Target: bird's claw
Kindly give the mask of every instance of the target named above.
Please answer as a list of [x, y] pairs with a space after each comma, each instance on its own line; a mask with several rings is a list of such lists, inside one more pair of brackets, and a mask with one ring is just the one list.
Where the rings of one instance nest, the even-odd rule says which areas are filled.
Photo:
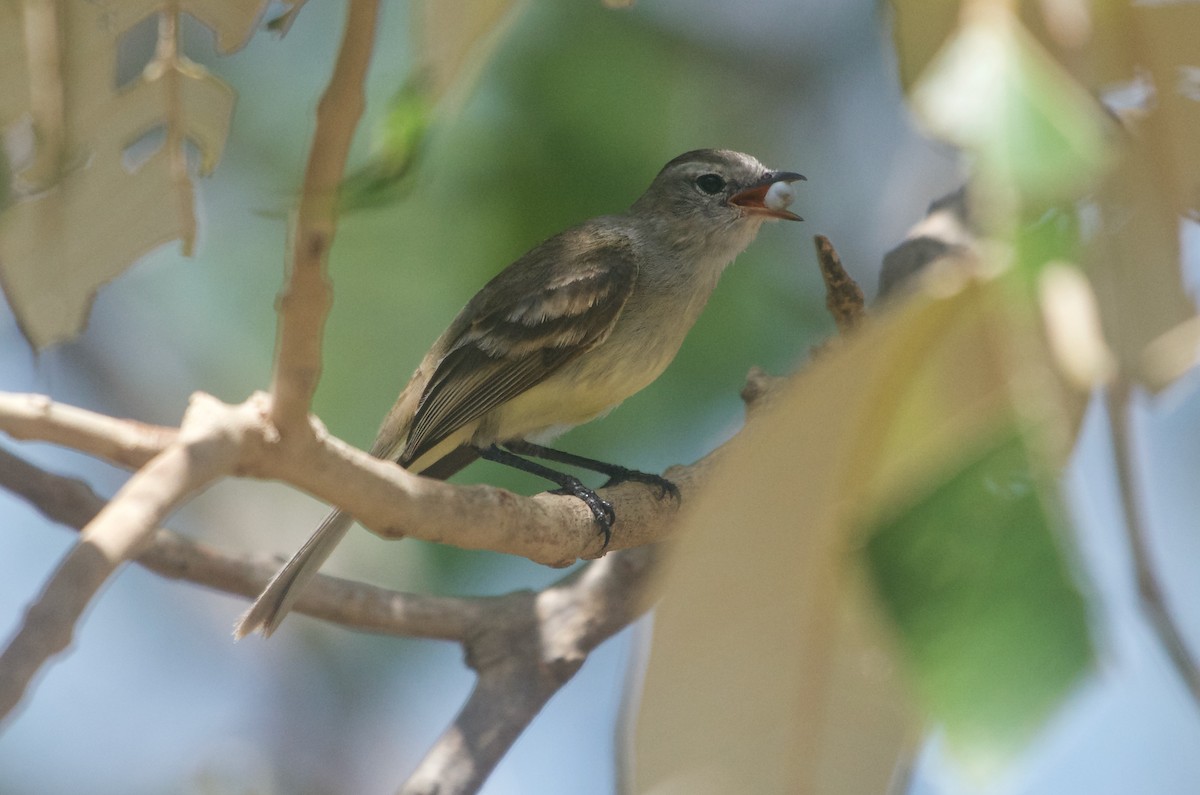
[[552, 493], [563, 494], [573, 496], [584, 502], [593, 514], [593, 519], [599, 531], [604, 537], [602, 549], [607, 549], [612, 537], [612, 527], [616, 520], [614, 508], [610, 502], [602, 498], [593, 490], [577, 479], [571, 478], [564, 483], [562, 488]]

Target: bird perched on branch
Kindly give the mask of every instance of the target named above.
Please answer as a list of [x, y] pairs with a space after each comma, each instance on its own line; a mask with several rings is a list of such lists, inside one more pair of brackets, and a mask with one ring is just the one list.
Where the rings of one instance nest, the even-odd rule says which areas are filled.
[[[727, 265], [752, 242], [764, 220], [802, 220], [787, 208], [793, 197], [791, 183], [805, 178], [797, 173], [771, 171], [751, 156], [728, 150], [696, 150], [671, 160], [627, 212], [595, 218], [545, 241], [505, 268], [475, 295], [432, 346], [385, 419], [370, 452], [428, 477], [446, 478], [479, 457], [542, 476], [587, 504], [607, 545], [615, 518], [611, 505], [576, 478], [531, 459], [539, 459], [598, 471], [614, 481], [637, 480], [657, 486], [662, 497], [677, 492], [667, 479], [543, 447], [557, 433], [600, 416], [656, 379], [676, 354]], [[267, 636], [277, 628], [306, 582], [310, 580], [354, 521], [348, 514], [336, 509], [273, 579], [235, 629], [238, 638], [259, 629]]]

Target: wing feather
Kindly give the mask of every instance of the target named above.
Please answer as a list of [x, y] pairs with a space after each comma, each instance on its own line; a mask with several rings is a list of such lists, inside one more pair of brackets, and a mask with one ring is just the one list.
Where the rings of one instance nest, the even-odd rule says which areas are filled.
[[622, 237], [582, 252], [577, 249], [586, 243], [586, 235], [555, 237], [504, 271], [477, 295], [454, 323], [445, 356], [438, 363], [427, 384], [415, 414], [401, 463], [414, 461], [456, 431], [537, 384], [608, 337], [632, 291], [637, 275], [637, 262], [630, 242]]

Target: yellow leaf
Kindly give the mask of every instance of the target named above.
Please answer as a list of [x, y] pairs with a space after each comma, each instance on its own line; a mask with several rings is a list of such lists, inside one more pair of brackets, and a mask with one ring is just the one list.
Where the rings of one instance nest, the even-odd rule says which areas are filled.
[[898, 61], [900, 83], [906, 91], [910, 90], [936, 53], [940, 50], [956, 27], [959, 17], [959, 0], [891, 0], [889, 4], [892, 10], [891, 28]]

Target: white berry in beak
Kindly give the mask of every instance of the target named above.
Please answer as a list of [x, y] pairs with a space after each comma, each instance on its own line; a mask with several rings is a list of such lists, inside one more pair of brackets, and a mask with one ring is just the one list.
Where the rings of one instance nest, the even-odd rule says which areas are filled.
[[784, 181], [777, 181], [771, 185], [766, 194], [763, 201], [764, 206], [772, 210], [781, 211], [789, 207], [794, 200], [795, 196], [795, 191], [789, 183]]

